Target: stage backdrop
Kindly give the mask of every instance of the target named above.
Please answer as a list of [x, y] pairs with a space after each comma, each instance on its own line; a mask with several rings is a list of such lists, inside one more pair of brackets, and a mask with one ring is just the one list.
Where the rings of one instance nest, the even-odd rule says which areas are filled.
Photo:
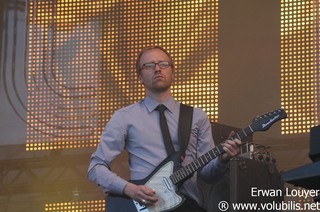
[[[85, 178], [89, 155], [98, 143], [102, 129], [115, 110], [143, 98], [143, 89], [138, 82], [134, 67], [136, 56], [143, 46], [158, 45], [165, 47], [174, 57], [176, 66], [173, 92], [177, 99], [191, 105], [203, 108], [207, 113], [211, 121], [241, 128], [245, 127], [256, 116], [281, 107], [287, 111], [289, 117], [266, 132], [254, 134], [254, 142], [268, 146], [277, 159], [281, 171], [308, 163], [309, 128], [319, 123], [319, 1], [313, 0], [239, 0], [179, 1], [124, 1], [48, 0], [1, 0], [1, 26], [0, 131], [1, 182], [5, 182], [1, 188], [0, 211], [37, 211], [34, 207], [44, 208], [48, 211], [87, 207], [104, 208], [104, 200], [90, 198], [71, 203], [69, 193], [77, 200], [80, 193], [84, 199], [86, 190], [80, 191], [76, 186], [71, 190], [64, 184], [59, 188], [64, 195], [48, 195], [48, 190], [59, 177], [66, 176], [74, 183], [77, 175]], [[51, 161], [59, 161], [59, 169], [48, 170], [55, 164]], [[41, 164], [41, 171], [34, 169], [34, 163]], [[40, 186], [39, 181], [46, 182], [47, 190]], [[43, 160], [48, 157], [59, 156], [53, 160]], [[73, 157], [67, 164], [62, 159]], [[66, 169], [75, 171], [72, 176]], [[13, 192], [5, 194], [6, 188]], [[81, 163], [81, 169], [75, 166]]]

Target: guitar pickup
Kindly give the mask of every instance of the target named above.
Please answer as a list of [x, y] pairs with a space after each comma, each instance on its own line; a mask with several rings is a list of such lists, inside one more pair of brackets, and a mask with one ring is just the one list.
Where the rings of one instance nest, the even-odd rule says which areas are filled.
[[167, 179], [169, 178], [164, 177], [162, 178], [164, 183], [168, 190], [172, 191], [173, 189], [172, 184], [171, 186], [170, 180]]

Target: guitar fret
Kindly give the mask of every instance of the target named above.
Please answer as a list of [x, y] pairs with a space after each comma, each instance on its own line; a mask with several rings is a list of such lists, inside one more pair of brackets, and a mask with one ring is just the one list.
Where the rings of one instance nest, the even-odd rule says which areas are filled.
[[184, 173], [187, 177], [189, 173], [188, 171], [188, 167], [185, 167], [184, 169], [183, 167]]
[[188, 167], [188, 166], [184, 168], [185, 170], [185, 172], [186, 176], [187, 176], [193, 172], [190, 172], [189, 168]]
[[204, 156], [206, 155], [203, 155], [199, 158], [201, 158], [202, 164], [202, 165], [206, 163], [207, 161], [206, 157]]
[[198, 159], [194, 161], [196, 162], [195, 163], [196, 169], [199, 167], [199, 163]]
[[239, 135], [238, 133], [236, 134], [239, 140], [243, 140], [242, 139]]
[[249, 135], [253, 133], [253, 130], [249, 127], [248, 127], [243, 130], [245, 130], [247, 135]]
[[214, 157], [215, 158], [214, 152], [212, 151], [207, 152], [210, 154], [211, 161]]
[[170, 179], [173, 183], [174, 185], [176, 181], [175, 180], [175, 174], [171, 174], [173, 175], [169, 176]]
[[184, 178], [184, 174], [183, 169], [180, 169], [179, 172], [181, 178]]
[[237, 133], [239, 134], [237, 134], [239, 139], [241, 140], [251, 134], [252, 134], [253, 131], [252, 130], [250, 127], [246, 127], [248, 128], [242, 129], [242, 130]]
[[249, 128], [250, 128], [252, 134], [254, 131], [251, 126], [250, 124], [248, 127]]
[[182, 172], [181, 169], [178, 171], [179, 180], [183, 179], [182, 173], [180, 172]]
[[224, 153], [225, 152], [222, 145], [221, 145], [217, 147], [219, 150], [220, 154]]
[[213, 150], [215, 158], [216, 157], [220, 154], [220, 152], [218, 148], [214, 148]]
[[[237, 136], [241, 138], [238, 140], [242, 140], [245, 136], [243, 129], [241, 132], [240, 130], [237, 134], [239, 135]], [[241, 134], [242, 134], [242, 135], [241, 136]]]
[[207, 163], [211, 161], [211, 158], [210, 154], [206, 154]]
[[174, 185], [175, 184], [178, 182], [178, 181], [176, 177], [176, 174], [174, 174], [170, 176], [170, 178]]
[[188, 164], [185, 168], [185, 170], [187, 174], [187, 175], [193, 172], [190, 170], [190, 166]]
[[210, 152], [206, 154], [206, 158], [208, 162], [212, 160], [212, 158], [210, 154]]
[[204, 164], [203, 157], [198, 158], [200, 159], [201, 165], [202, 166]]
[[181, 170], [183, 178], [184, 177], [188, 176], [187, 175], [186, 171], [183, 167]]
[[175, 172], [176, 178], [179, 182], [180, 178], [180, 170], [179, 170]]
[[247, 135], [244, 129], [242, 131], [244, 134], [246, 138], [247, 136]]
[[196, 170], [196, 167], [194, 162], [193, 161], [190, 165], [192, 166], [193, 170]]
[[196, 168], [192, 165], [189, 166], [190, 168], [192, 174], [195, 170], [196, 172]]

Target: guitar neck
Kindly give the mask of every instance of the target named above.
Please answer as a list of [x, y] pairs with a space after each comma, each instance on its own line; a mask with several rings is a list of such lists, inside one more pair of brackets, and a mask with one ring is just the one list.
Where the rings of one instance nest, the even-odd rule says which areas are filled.
[[[173, 173], [170, 177], [171, 181], [176, 185], [178, 184], [192, 175], [193, 173], [207, 164], [212, 160], [221, 155], [225, 152], [222, 145], [220, 144], [214, 148], [206, 153], [187, 165], [179, 169]], [[230, 137], [231, 140], [238, 138], [240, 141], [253, 133], [253, 131], [250, 125], [249, 126], [239, 131], [233, 136]]]

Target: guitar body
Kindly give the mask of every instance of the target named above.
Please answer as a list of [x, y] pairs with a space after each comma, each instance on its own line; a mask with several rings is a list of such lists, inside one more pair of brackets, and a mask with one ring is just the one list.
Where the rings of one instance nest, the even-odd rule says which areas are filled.
[[179, 152], [176, 152], [170, 156], [163, 161], [149, 176], [142, 180], [132, 181], [131, 182], [138, 185], [145, 185], [155, 190], [156, 194], [159, 199], [155, 204], [149, 206], [145, 206], [131, 199], [124, 196], [110, 194], [107, 198], [107, 212], [123, 212], [121, 211], [129, 212], [158, 212], [169, 211], [173, 210], [177, 208], [184, 202], [185, 198], [177, 192], [177, 186], [173, 184], [170, 178], [174, 171], [180, 169], [180, 156]]
[[[156, 191], [159, 201], [153, 205], [149, 206], [141, 205], [141, 204], [126, 197], [118, 195], [109, 195], [107, 198], [107, 212], [159, 212], [170, 211], [176, 209], [184, 202], [185, 198], [177, 192], [177, 185], [179, 185], [192, 175], [197, 170], [205, 165], [215, 158], [224, 153], [223, 145], [219, 144], [214, 148], [187, 165], [183, 167], [180, 166], [180, 156], [179, 152], [176, 152], [164, 160], [149, 176], [142, 180], [131, 182], [138, 185], [146, 185]], [[272, 124], [286, 117], [286, 113], [282, 108], [255, 118], [252, 124], [236, 133], [231, 139], [237, 138], [241, 140], [256, 131], [264, 131], [270, 128]]]

